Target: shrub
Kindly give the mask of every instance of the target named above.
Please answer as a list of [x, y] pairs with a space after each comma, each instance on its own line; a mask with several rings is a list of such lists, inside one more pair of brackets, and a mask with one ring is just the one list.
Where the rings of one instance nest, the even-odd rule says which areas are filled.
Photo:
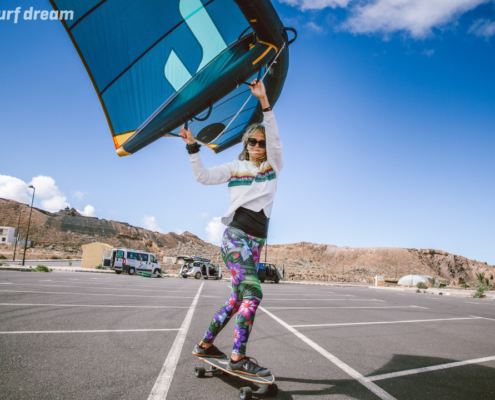
[[51, 256], [51, 259], [55, 260], [60, 259], [60, 257], [53, 255], [55, 256]]
[[71, 256], [67, 256], [66, 259], [71, 259]]
[[0, 259], [3, 260], [7, 259], [7, 257], [3, 255], [0, 254]]
[[39, 272], [52, 272], [52, 270], [46, 266], [41, 264], [38, 264], [36, 268], [32, 268], [32, 271]]
[[439, 287], [439, 284], [437, 283], [435, 278], [428, 278], [428, 280], [432, 286], [433, 287]]
[[95, 269], [105, 269], [105, 266], [104, 268], [101, 264], [97, 266], [96, 265]]
[[417, 288], [422, 289], [426, 289], [427, 287], [425, 283], [424, 282], [420, 282], [416, 284]]
[[0, 262], [0, 266], [9, 266], [9, 264], [8, 263]]
[[417, 293], [421, 293], [421, 290], [417, 289], [416, 292]]
[[475, 291], [472, 295], [473, 298], [483, 298], [487, 296], [483, 293], [491, 288], [487, 287], [489, 286], [482, 285], [479, 285], [476, 292]]
[[464, 283], [460, 286], [466, 289], [469, 288], [469, 285], [465, 283]]

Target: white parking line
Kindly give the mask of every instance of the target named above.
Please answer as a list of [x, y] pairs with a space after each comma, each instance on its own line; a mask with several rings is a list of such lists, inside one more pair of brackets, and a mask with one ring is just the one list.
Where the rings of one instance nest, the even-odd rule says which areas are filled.
[[353, 378], [363, 385], [380, 398], [386, 400], [395, 400], [395, 398], [372, 382], [369, 378], [365, 377], [361, 374], [343, 362], [323, 348], [273, 314], [263, 307], [258, 307], [263, 311], [295, 335], [322, 355]]
[[379, 309], [400, 308], [424, 308], [426, 307], [410, 306], [378, 306], [372, 307], [374, 306], [366, 307], [368, 306], [358, 307], [360, 306], [352, 307], [272, 307], [270, 306], [265, 308], [272, 309]]
[[83, 330], [61, 331], [10, 331], [0, 332], [0, 334], [46, 334], [67, 333], [111, 333], [118, 332], [116, 333], [137, 332], [153, 332], [174, 331], [178, 331], [181, 329], [179, 328], [175, 329], [138, 329], [116, 330]]
[[0, 303], [0, 306], [42, 306], [65, 307], [91, 307], [114, 308], [159, 308], [157, 309], [166, 308], [178, 308], [176, 309], [189, 308], [184, 306], [140, 306], [118, 305], [92, 305], [70, 304], [42, 304], [38, 303], [34, 304], [24, 303]]
[[179, 331], [156, 381], [148, 398], [148, 400], [165, 400], [167, 396], [180, 355], [197, 303], [204, 283], [203, 281], [192, 303]]
[[482, 305], [488, 305], [493, 307], [494, 306], [493, 302], [492, 304], [487, 303], [475, 302], [471, 302], [465, 301], [465, 303], [473, 304]]
[[168, 290], [163, 287], [155, 289], [150, 288], [144, 289], [139, 289], [123, 287], [119, 287], [115, 288], [111, 287], [83, 287], [79, 286], [57, 285], [51, 285], [29, 284], [5, 283], [6, 284], [11, 284], [19, 286], [31, 286], [44, 287], [67, 288], [90, 289], [94, 289], [117, 290], [141, 291], [151, 292], [149, 291], [162, 291], [166, 290], [167, 293], [184, 293], [184, 290]]
[[[321, 296], [327, 294], [325, 293], [313, 293], [311, 294], [296, 294], [299, 296], [303, 296], [301, 295], [308, 296]], [[354, 295], [345, 295], [335, 294], [331, 294], [332, 297], [357, 297]], [[271, 294], [267, 294], [266, 291], [264, 291], [264, 294], [266, 294], [269, 296]], [[287, 296], [287, 298], [293, 298], [293, 296]], [[283, 296], [277, 296], [280, 297], [285, 297]], [[273, 292], [276, 293], [278, 292]]]
[[384, 300], [372, 299], [303, 299], [299, 298], [285, 299], [278, 299], [266, 298], [265, 296], [265, 302], [270, 301], [370, 301], [385, 302]]
[[488, 320], [495, 321], [495, 319], [482, 317], [476, 316], [472, 316], [471, 314], [471, 317], [483, 319]]
[[300, 325], [291, 325], [295, 328], [304, 327], [322, 327], [343, 326], [364, 325], [387, 324], [407, 323], [428, 322], [445, 321], [464, 320], [468, 320], [481, 319], [479, 317], [469, 318], [459, 318], [437, 319], [415, 320], [392, 321], [378, 322], [347, 323], [327, 324]]
[[421, 368], [379, 375], [368, 377], [369, 381], [375, 381], [393, 378], [433, 371], [451, 368], [472, 364], [487, 362], [495, 360], [495, 356], [490, 356], [492, 357], [487, 357], [463, 361], [444, 364], [440, 365]]
[[171, 296], [156, 296], [136, 295], [118, 294], [96, 293], [86, 293], [64, 292], [48, 292], [26, 291], [4, 290], [0, 290], [0, 294], [4, 292], [9, 293], [19, 293], [42, 294], [53, 294], [76, 295], [100, 296], [128, 297], [137, 297], [141, 298], [145, 297], [156, 298], [176, 298], [180, 299], [191, 298], [193, 297]]

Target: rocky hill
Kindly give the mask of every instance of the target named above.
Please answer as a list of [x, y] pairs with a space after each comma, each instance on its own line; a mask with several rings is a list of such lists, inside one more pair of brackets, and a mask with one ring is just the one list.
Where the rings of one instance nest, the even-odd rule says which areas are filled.
[[[334, 281], [371, 282], [374, 275], [384, 275], [389, 279], [399, 278], [408, 274], [423, 274], [458, 283], [476, 281], [476, 273], [484, 273], [494, 283], [495, 266], [472, 260], [440, 250], [426, 249], [382, 248], [352, 248], [303, 242], [291, 244], [265, 246], [267, 260], [285, 269], [286, 275], [289, 279]], [[192, 254], [210, 258], [214, 263], [221, 262], [219, 247], [203, 241], [189, 231], [179, 235], [171, 232], [166, 234], [155, 232], [120, 222], [83, 216], [74, 209], [66, 209], [53, 214], [37, 208], [33, 208], [30, 232], [30, 240], [35, 241], [35, 248], [28, 251], [28, 258], [45, 258], [53, 254], [60, 256], [74, 256], [81, 255], [81, 245], [97, 241], [107, 243], [114, 246], [121, 246], [153, 251], [158, 255], [176, 256], [182, 254]], [[0, 198], [0, 226], [17, 226], [19, 211], [26, 210], [21, 219], [20, 232], [24, 238], [27, 227], [29, 206], [15, 201]], [[6, 255], [13, 251], [4, 246], [0, 250]], [[173, 272], [174, 267], [168, 265], [166, 269]], [[261, 258], [265, 260], [265, 250]]]
[[[29, 239], [34, 242], [35, 248], [28, 251], [28, 258], [33, 259], [54, 252], [60, 256], [76, 256], [82, 253], [82, 245], [95, 242], [103, 242], [116, 247], [120, 246], [152, 251], [160, 255], [176, 255], [182, 252], [203, 254], [215, 259], [219, 253], [219, 248], [203, 241], [187, 231], [180, 235], [172, 232], [165, 234], [129, 225], [128, 223], [83, 216], [74, 209], [67, 209], [54, 213], [49, 212], [33, 207], [29, 235]], [[24, 239], [26, 234], [29, 216], [29, 206], [15, 201], [0, 198], [0, 226], [17, 227], [19, 212], [25, 210], [22, 216], [19, 231]]]
[[440, 250], [426, 249], [382, 248], [351, 248], [302, 242], [300, 243], [269, 246], [267, 261], [285, 266], [286, 273], [291, 279], [306, 280], [372, 282], [372, 277], [378, 274], [382, 275], [391, 280], [410, 274], [428, 275], [455, 283], [459, 283], [476, 281], [476, 273], [484, 273], [494, 283], [495, 266], [482, 262], [472, 260]]

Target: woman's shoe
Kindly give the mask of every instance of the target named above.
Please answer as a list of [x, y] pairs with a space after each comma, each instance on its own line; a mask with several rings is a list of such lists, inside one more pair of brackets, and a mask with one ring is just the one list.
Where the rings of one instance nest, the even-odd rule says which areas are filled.
[[226, 354], [221, 351], [214, 345], [211, 346], [205, 349], [198, 344], [197, 343], [192, 352], [192, 354], [193, 354], [199, 357], [204, 357], [223, 358], [227, 358]]
[[271, 374], [270, 370], [266, 368], [259, 366], [258, 362], [253, 358], [249, 357], [245, 357], [236, 362], [231, 359], [229, 361], [227, 369], [237, 373], [254, 376], [266, 376]]

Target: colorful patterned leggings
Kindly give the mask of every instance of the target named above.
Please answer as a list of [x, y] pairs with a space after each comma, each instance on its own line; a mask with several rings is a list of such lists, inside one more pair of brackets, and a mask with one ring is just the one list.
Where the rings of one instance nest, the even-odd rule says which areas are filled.
[[245, 355], [247, 343], [254, 322], [255, 314], [263, 296], [257, 272], [261, 252], [266, 240], [248, 235], [239, 229], [228, 227], [224, 234], [221, 249], [223, 259], [231, 274], [232, 288], [231, 295], [227, 302], [220, 307], [212, 320], [202, 342], [212, 343], [216, 337], [227, 324], [234, 314], [237, 313], [234, 341], [233, 353]]

